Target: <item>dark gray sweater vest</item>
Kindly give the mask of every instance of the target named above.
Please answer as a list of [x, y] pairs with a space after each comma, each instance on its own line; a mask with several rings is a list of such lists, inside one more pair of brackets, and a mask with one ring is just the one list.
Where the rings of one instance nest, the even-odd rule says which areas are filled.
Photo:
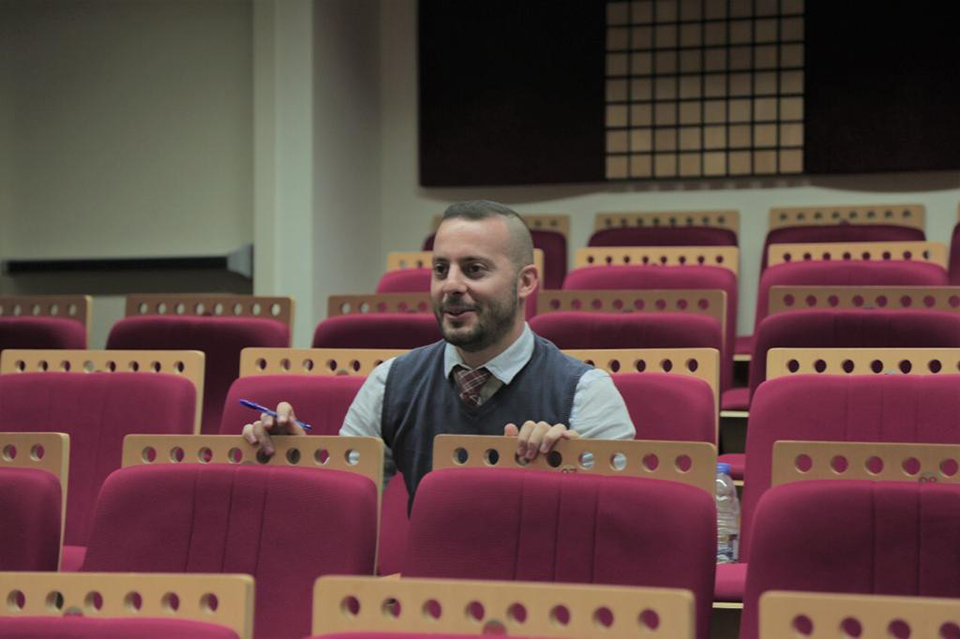
[[404, 478], [411, 500], [421, 479], [432, 467], [433, 439], [438, 434], [502, 435], [505, 424], [513, 423], [520, 427], [527, 420], [569, 424], [576, 387], [581, 377], [591, 367], [563, 354], [552, 342], [535, 335], [535, 346], [530, 360], [508, 385], [502, 387], [488, 400], [476, 408], [468, 407], [460, 398], [455, 382], [444, 376], [444, 341], [416, 349], [396, 359], [392, 364], [386, 380], [382, 413], [382, 436]]

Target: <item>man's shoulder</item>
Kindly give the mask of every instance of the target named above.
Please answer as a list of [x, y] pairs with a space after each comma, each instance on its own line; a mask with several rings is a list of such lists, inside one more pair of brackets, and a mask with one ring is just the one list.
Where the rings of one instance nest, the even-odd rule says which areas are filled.
[[414, 348], [403, 354], [391, 359], [391, 370], [401, 370], [411, 367], [415, 367], [433, 362], [436, 357], [443, 357], [444, 348], [447, 343], [443, 340], [430, 344]]
[[565, 353], [549, 340], [538, 335], [534, 334], [538, 349], [543, 357], [554, 360], [557, 364], [565, 367], [582, 375], [587, 372], [594, 369], [593, 367], [574, 357]]

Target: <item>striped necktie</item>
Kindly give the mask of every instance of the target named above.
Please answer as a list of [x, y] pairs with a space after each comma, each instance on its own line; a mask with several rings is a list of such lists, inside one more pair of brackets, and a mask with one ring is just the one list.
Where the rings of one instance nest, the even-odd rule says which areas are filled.
[[483, 367], [477, 369], [471, 370], [459, 365], [454, 368], [454, 378], [460, 393], [460, 397], [468, 407], [478, 407], [481, 403], [480, 391], [491, 375], [490, 371]]

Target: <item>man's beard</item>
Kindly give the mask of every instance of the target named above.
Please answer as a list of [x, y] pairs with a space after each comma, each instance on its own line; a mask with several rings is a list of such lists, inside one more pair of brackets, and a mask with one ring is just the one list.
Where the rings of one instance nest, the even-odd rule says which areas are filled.
[[[506, 335], [512, 328], [521, 304], [515, 294], [484, 304], [467, 307], [456, 299], [434, 304], [434, 312], [444, 339], [449, 343], [467, 352], [475, 352], [483, 350], [496, 343]], [[469, 308], [476, 314], [476, 325], [466, 333], [461, 329], [449, 329], [445, 326], [444, 311], [450, 308], [456, 309]]]

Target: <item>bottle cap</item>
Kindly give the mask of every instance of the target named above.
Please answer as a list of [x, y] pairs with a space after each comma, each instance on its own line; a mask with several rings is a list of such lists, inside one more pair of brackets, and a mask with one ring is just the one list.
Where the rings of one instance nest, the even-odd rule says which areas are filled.
[[731, 465], [728, 463], [717, 463], [717, 473], [720, 474], [720, 473], [729, 475], [731, 470]]

